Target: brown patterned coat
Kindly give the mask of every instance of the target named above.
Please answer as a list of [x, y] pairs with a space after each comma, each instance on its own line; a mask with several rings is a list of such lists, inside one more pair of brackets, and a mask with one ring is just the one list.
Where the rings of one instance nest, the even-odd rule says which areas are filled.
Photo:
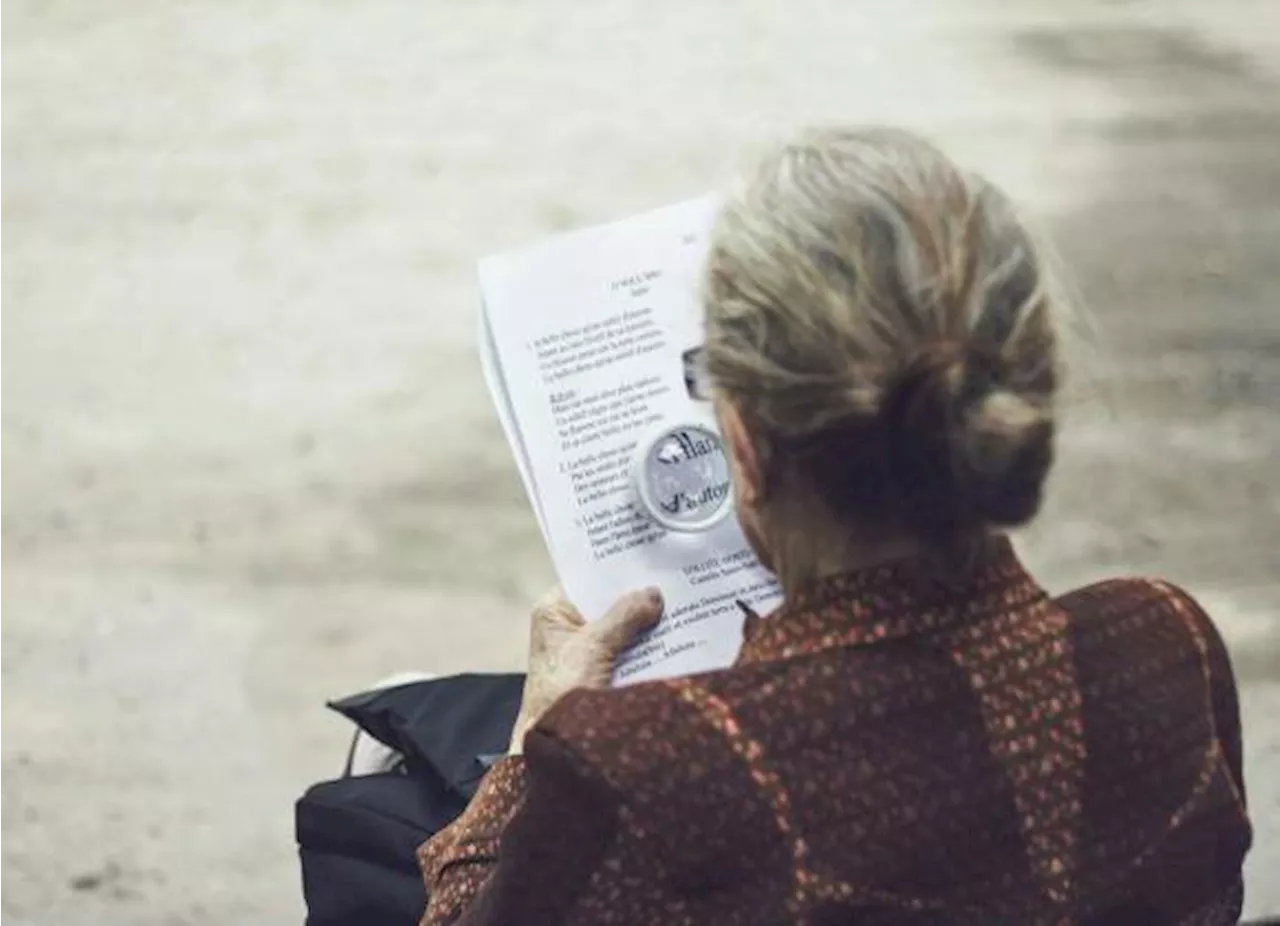
[[1227, 654], [1211, 622], [1189, 597], [1164, 583], [1117, 579], [1052, 599], [1024, 572], [1007, 543], [962, 589], [936, 584], [909, 565], [876, 568], [828, 580], [768, 619], [748, 619], [738, 663], [722, 672], [610, 691], [578, 691], [562, 699], [526, 739], [526, 757], [501, 760], [466, 813], [419, 851], [430, 898], [424, 924], [679, 923], [1235, 923], [1241, 906], [1241, 862], [1251, 839], [1244, 803], [1237, 699]]

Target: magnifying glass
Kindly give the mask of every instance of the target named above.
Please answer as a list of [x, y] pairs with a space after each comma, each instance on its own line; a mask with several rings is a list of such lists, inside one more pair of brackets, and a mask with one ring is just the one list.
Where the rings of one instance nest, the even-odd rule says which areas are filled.
[[720, 522], [732, 509], [732, 491], [729, 464], [720, 435], [709, 425], [690, 422], [664, 427], [640, 443], [633, 467], [633, 480], [636, 493], [645, 512], [656, 522], [669, 530], [690, 533], [707, 531]]

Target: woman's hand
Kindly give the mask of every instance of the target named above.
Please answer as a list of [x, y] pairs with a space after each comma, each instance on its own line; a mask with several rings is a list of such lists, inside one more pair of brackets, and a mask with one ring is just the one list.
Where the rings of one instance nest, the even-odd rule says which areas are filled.
[[588, 624], [557, 586], [535, 606], [532, 612], [529, 662], [522, 703], [512, 736], [510, 754], [520, 754], [525, 734], [562, 695], [576, 688], [599, 688], [609, 685], [617, 657], [641, 632], [657, 623], [662, 613], [662, 597], [655, 588], [623, 595], [601, 619]]

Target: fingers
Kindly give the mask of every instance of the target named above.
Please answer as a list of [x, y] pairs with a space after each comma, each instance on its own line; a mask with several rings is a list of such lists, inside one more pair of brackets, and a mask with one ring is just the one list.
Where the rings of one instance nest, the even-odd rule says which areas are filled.
[[548, 590], [534, 606], [532, 614], [534, 624], [549, 623], [572, 627], [579, 627], [585, 624], [585, 620], [579, 611], [565, 596], [562, 588], [557, 585]]
[[662, 615], [663, 603], [661, 594], [655, 587], [622, 596], [615, 604], [592, 628], [610, 657], [614, 657], [642, 632], [655, 625]]

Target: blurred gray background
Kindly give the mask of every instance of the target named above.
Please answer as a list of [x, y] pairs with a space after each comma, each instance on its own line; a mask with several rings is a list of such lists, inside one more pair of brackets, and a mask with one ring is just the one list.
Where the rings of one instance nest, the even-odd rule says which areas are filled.
[[1191, 589], [1218, 619], [1235, 655], [1244, 697], [1250, 800], [1259, 835], [1250, 870], [1250, 912], [1280, 913], [1280, 194], [1280, 4], [1276, 0], [866, 1], [666, 0], [408, 2], [81, 2], [12, 0], [3, 7], [3, 252], [3, 914], [6, 924], [297, 923], [302, 915], [292, 837], [292, 801], [307, 783], [338, 771], [346, 733], [321, 702], [398, 669], [516, 668], [522, 660], [527, 606], [553, 576], [481, 383], [472, 343], [477, 256], [698, 193], [723, 182], [746, 150], [803, 122], [887, 120], [923, 130], [1010, 189], [1052, 232], [1100, 332], [1087, 395], [1072, 403], [1050, 504], [1021, 547], [1050, 589], [1120, 572], [1159, 573]]

